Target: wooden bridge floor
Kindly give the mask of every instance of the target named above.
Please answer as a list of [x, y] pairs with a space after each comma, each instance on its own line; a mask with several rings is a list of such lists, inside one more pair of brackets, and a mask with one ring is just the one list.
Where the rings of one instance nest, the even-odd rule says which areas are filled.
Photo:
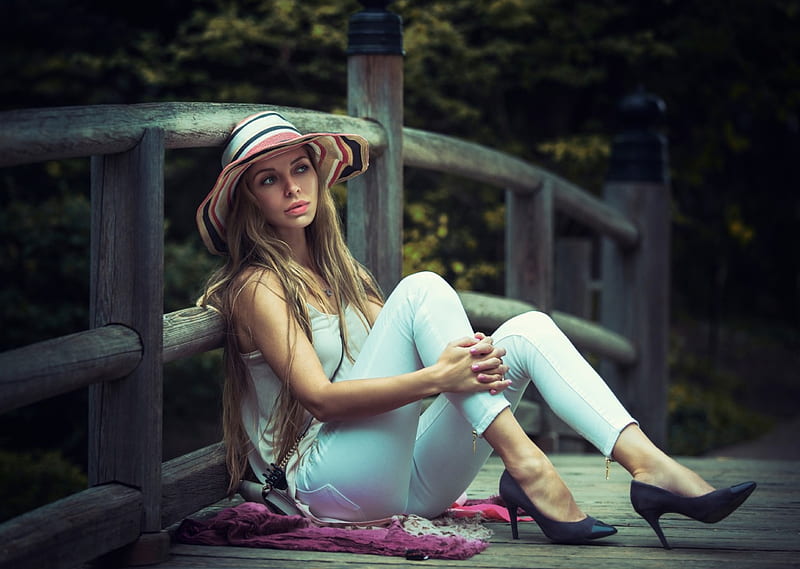
[[[619, 533], [590, 546], [555, 545], [547, 541], [534, 524], [521, 524], [519, 541], [511, 541], [509, 525], [501, 523], [486, 524], [494, 532], [490, 547], [480, 554], [466, 561], [410, 561], [395, 557], [223, 547], [210, 547], [173, 544], [170, 559], [159, 565], [158, 569], [213, 568], [348, 568], [384, 568], [416, 566], [487, 568], [576, 568], [642, 569], [668, 567], [686, 569], [800, 567], [800, 493], [797, 461], [726, 459], [687, 459], [683, 461], [718, 486], [728, 485], [747, 480], [756, 480], [760, 486], [744, 505], [730, 517], [716, 524], [706, 525], [675, 515], [662, 516], [662, 526], [673, 550], [664, 550], [648, 524], [634, 512], [628, 499], [629, 477], [617, 464], [612, 465], [609, 481], [604, 480], [604, 460], [596, 455], [554, 455], [552, 459], [586, 512], [617, 527]], [[492, 457], [471, 487], [468, 496], [478, 499], [495, 494], [502, 464]]]

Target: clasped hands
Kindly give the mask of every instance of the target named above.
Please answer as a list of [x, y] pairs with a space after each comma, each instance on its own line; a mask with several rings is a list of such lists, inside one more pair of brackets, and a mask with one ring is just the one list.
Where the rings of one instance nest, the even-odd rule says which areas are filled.
[[505, 374], [509, 372], [509, 367], [503, 363], [503, 358], [506, 354], [505, 348], [494, 346], [492, 338], [478, 331], [473, 337], [466, 337], [449, 343], [443, 352], [438, 363], [444, 366], [448, 385], [445, 391], [464, 392], [470, 392], [489, 391], [492, 395], [496, 395], [511, 385], [511, 381], [505, 378]]

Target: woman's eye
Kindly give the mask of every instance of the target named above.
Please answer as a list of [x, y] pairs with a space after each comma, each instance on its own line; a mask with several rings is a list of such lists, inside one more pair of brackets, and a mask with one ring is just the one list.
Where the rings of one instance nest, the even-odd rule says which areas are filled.
[[302, 164], [298, 166], [296, 170], [296, 173], [301, 174], [306, 172], [309, 170], [309, 166], [304, 164]]
[[274, 176], [267, 176], [262, 180], [261, 184], [264, 185], [271, 185], [275, 183], [276, 179]]

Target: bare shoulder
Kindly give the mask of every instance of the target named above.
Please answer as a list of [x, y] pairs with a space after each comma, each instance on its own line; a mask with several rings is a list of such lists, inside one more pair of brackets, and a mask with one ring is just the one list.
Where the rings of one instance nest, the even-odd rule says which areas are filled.
[[237, 278], [234, 285], [238, 291], [237, 297], [246, 292], [252, 295], [263, 295], [274, 296], [284, 299], [285, 295], [283, 285], [275, 272], [266, 268], [254, 266], [250, 266], [242, 270]]
[[234, 285], [236, 289], [236, 296], [233, 303], [233, 308], [235, 319], [242, 323], [248, 323], [253, 324], [252, 319], [261, 320], [268, 318], [281, 317], [286, 314], [287, 299], [284, 288], [279, 277], [271, 270], [259, 267], [247, 267], [238, 276]]
[[293, 325], [288, 313], [286, 297], [283, 286], [278, 276], [272, 271], [258, 267], [247, 267], [239, 276], [235, 284], [237, 292], [233, 305], [233, 320], [241, 353], [248, 353], [274, 341], [276, 337], [286, 337], [288, 331]]

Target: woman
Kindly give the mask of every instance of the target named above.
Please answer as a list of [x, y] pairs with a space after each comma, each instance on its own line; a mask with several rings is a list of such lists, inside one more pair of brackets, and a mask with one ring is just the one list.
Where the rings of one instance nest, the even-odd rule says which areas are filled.
[[[232, 493], [249, 466], [267, 489], [285, 481], [290, 495], [304, 515], [321, 522], [372, 522], [403, 513], [437, 517], [466, 489], [493, 449], [507, 467], [500, 481], [500, 493], [508, 506], [514, 538], [518, 538], [516, 516], [518, 506], [532, 515], [546, 536], [555, 542], [579, 543], [617, 533], [615, 528], [584, 514], [544, 453], [526, 435], [512, 413], [531, 379], [553, 410], [608, 457], [613, 458], [632, 474], [631, 500], [635, 509], [649, 522], [667, 548], [658, 520], [664, 512], [677, 512], [702, 521], [717, 521], [736, 509], [755, 488], [754, 482], [718, 491], [655, 447], [595, 372], [545, 314], [533, 312], [510, 319], [490, 337], [473, 331], [455, 292], [440, 278], [428, 272], [404, 278], [385, 302], [372, 277], [352, 257], [345, 244], [329, 188], [367, 170], [369, 146], [361, 136], [320, 133], [303, 135], [277, 113], [265, 112], [247, 118], [235, 128], [223, 155], [223, 171], [197, 212], [197, 225], [210, 252], [225, 255], [225, 265], [211, 278], [203, 301], [221, 311], [227, 322], [224, 427]], [[421, 414], [422, 400], [433, 395], [436, 400]]]

